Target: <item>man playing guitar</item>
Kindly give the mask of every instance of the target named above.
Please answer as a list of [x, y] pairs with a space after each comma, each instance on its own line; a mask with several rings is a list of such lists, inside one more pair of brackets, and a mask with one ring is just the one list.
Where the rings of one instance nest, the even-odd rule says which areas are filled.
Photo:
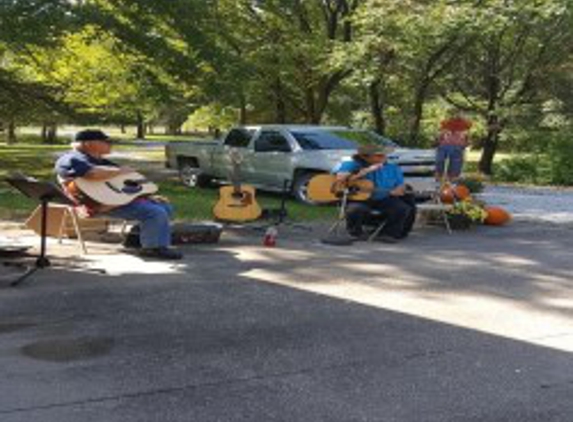
[[339, 164], [334, 170], [339, 182], [353, 181], [364, 178], [371, 181], [374, 185], [374, 190], [369, 200], [362, 202], [352, 202], [348, 205], [346, 213], [347, 228], [350, 235], [356, 238], [364, 238], [363, 227], [373, 209], [381, 211], [386, 219], [386, 223], [381, 233], [381, 240], [390, 243], [395, 243], [400, 239], [406, 237], [412, 228], [415, 219], [416, 211], [414, 201], [406, 195], [403, 173], [397, 165], [387, 162], [387, 154], [393, 151], [392, 147], [373, 145], [359, 146], [357, 153], [349, 161], [345, 161]]
[[63, 185], [79, 204], [84, 206], [88, 215], [108, 215], [114, 217], [139, 221], [140, 231], [139, 235], [141, 246], [140, 255], [148, 257], [171, 260], [182, 258], [182, 253], [170, 247], [171, 237], [170, 218], [172, 214], [172, 206], [166, 202], [150, 196], [139, 196], [122, 206], [111, 206], [98, 203], [84, 193], [72, 188], [76, 179], [82, 179], [93, 182], [104, 182], [126, 173], [133, 173], [132, 169], [119, 166], [103, 157], [111, 152], [111, 140], [102, 130], [84, 130], [77, 133], [73, 145], [73, 150], [62, 155], [55, 164], [55, 170]]

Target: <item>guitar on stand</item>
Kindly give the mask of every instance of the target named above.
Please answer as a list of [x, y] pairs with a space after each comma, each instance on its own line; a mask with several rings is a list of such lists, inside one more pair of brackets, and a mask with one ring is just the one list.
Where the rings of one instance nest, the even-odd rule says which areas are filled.
[[233, 222], [240, 222], [253, 221], [260, 217], [262, 210], [255, 198], [255, 188], [249, 185], [241, 184], [239, 177], [240, 166], [242, 159], [239, 152], [233, 149], [229, 154], [232, 165], [232, 171], [230, 177], [232, 184], [231, 186], [222, 186], [219, 191], [220, 197], [213, 210], [215, 218], [219, 220]]

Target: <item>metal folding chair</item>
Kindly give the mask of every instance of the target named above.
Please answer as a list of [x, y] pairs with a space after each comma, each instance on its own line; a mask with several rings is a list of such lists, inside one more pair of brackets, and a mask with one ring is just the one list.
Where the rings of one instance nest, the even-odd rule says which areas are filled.
[[418, 203], [416, 206], [419, 215], [425, 215], [434, 214], [438, 215], [438, 219], [442, 222], [448, 233], [449, 234], [453, 234], [449, 223], [448, 212], [452, 207], [452, 205], [444, 203], [441, 198], [441, 194], [443, 189], [443, 184], [439, 182], [434, 182], [432, 187], [426, 191], [419, 191], [420, 194], [426, 194], [430, 197], [426, 202]]

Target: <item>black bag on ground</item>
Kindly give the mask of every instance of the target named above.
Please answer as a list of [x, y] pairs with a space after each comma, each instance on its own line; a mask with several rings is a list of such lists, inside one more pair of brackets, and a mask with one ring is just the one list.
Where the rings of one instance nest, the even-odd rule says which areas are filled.
[[135, 248], [133, 249], [141, 248], [140, 237], [140, 226], [138, 225], [133, 225], [127, 234], [123, 242], [123, 246], [126, 248]]

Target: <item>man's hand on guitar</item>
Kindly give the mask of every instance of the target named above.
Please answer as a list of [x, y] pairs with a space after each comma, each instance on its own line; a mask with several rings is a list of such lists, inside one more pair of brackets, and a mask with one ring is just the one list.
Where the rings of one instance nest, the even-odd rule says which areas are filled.
[[391, 190], [389, 193], [390, 196], [400, 197], [405, 195], [405, 186], [403, 185], [401, 185]]
[[377, 171], [378, 170], [384, 166], [384, 163], [375, 163], [377, 164], [373, 164], [365, 168], [366, 174]]
[[359, 171], [357, 173], [353, 174], [350, 175], [349, 180], [354, 181], [362, 178], [368, 174], [376, 171], [383, 167], [384, 163], [375, 163], [363, 168]]

